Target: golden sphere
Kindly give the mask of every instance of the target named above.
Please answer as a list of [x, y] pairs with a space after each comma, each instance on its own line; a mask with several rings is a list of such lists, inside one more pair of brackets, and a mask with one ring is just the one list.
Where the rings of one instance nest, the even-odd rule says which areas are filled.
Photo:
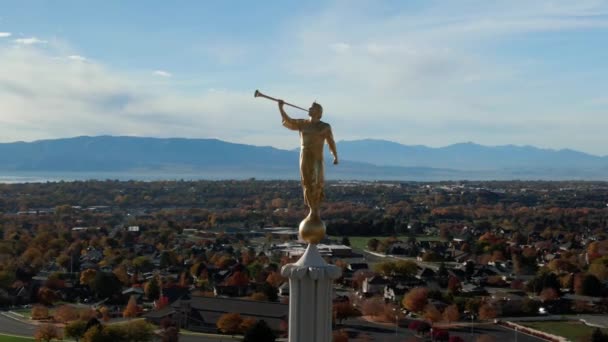
[[302, 220], [299, 226], [299, 234], [301, 239], [311, 244], [318, 244], [325, 237], [326, 227], [323, 221], [318, 217], [313, 216], [309, 216]]

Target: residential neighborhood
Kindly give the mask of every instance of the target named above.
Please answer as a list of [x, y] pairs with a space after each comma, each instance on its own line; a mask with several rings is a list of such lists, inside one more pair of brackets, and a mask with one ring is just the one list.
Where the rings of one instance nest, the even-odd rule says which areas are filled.
[[[458, 185], [454, 184], [387, 184], [364, 183], [342, 187], [337, 182], [332, 188], [344, 192], [344, 199], [327, 209], [329, 235], [316, 246], [324, 259], [343, 270], [333, 287], [334, 338], [352, 340], [428, 339], [465, 341], [525, 334], [521, 339], [552, 340], [561, 337], [543, 327], [557, 323], [570, 324], [584, 334], [605, 333], [608, 308], [608, 242], [605, 231], [606, 205], [593, 207], [599, 190], [584, 183], [582, 190], [544, 189], [541, 184], [531, 183], [518, 190], [519, 184]], [[241, 336], [261, 324], [277, 338], [286, 338], [289, 322], [289, 282], [280, 272], [283, 265], [299, 260], [306, 248], [293, 225], [272, 223], [278, 218], [288, 223], [293, 212], [302, 210], [290, 204], [293, 199], [276, 197], [263, 205], [254, 198], [264, 196], [264, 188], [289, 185], [254, 181], [223, 187], [226, 195], [239, 185], [253, 190], [238, 201], [225, 196], [224, 208], [146, 207], [136, 201], [124, 206], [125, 198], [159, 185], [112, 183], [115, 205], [106, 205], [104, 190], [98, 194], [101, 204], [89, 205], [86, 201], [31, 209], [25, 201], [22, 186], [1, 185], [7, 190], [4, 200], [1, 282], [0, 298], [4, 316], [41, 328], [51, 324], [59, 334], [72, 333], [71, 324], [96, 321], [100, 326], [117, 327], [135, 322], [152, 337], [163, 340], [188, 339], [189, 334], [234, 335]], [[587, 207], [562, 208], [545, 202], [547, 192], [572, 193], [588, 198]], [[172, 196], [184, 188], [211, 191], [220, 184], [186, 184], [180, 182], [163, 184], [164, 192]], [[348, 225], [340, 215], [347, 206], [354, 230], [372, 217], [367, 235], [344, 234]], [[23, 210], [7, 211], [11, 202], [19, 199]], [[393, 198], [377, 206], [374, 197]], [[583, 229], [566, 229], [572, 221]], [[365, 205], [355, 199], [371, 197]], [[514, 201], [538, 202], [516, 205]], [[44, 195], [55, 201], [53, 192]]]

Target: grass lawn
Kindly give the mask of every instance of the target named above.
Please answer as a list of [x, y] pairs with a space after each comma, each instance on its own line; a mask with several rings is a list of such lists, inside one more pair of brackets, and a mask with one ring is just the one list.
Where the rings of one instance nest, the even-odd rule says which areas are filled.
[[[383, 240], [388, 238], [388, 236], [348, 236], [352, 248], [360, 250], [367, 249], [367, 244], [370, 239], [375, 238], [379, 240]], [[441, 239], [437, 236], [420, 235], [415, 237], [419, 241], [440, 241]], [[407, 241], [409, 236], [403, 235], [397, 237], [402, 240]], [[333, 237], [340, 241], [342, 237]]]
[[0, 342], [29, 342], [34, 341], [34, 339], [28, 338], [19, 337], [3, 335], [0, 335]]
[[[577, 341], [581, 338], [592, 334], [596, 328], [587, 326], [581, 322], [571, 321], [548, 321], [546, 322], [522, 322], [519, 324], [538, 330], [566, 338], [572, 341]], [[603, 330], [604, 333], [608, 333], [608, 330]]]

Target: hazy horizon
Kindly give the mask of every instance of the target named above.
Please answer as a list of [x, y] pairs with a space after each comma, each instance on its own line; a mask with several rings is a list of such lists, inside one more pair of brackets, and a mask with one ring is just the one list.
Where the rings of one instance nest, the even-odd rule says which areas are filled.
[[[300, 148], [299, 144], [289, 147], [280, 147], [269, 145], [259, 144], [248, 144], [244, 142], [231, 141], [222, 139], [201, 137], [193, 138], [175, 136], [159, 137], [146, 136], [124, 135], [81, 135], [77, 136], [73, 136], [41, 139], [29, 140], [21, 140], [0, 142], [0, 144], [25, 143], [34, 143], [43, 141], [47, 141], [67, 139], [72, 139], [84, 137], [94, 138], [107, 136], [108, 137], [146, 138], [161, 139], [199, 139], [203, 140], [210, 139], [215, 139], [229, 143], [250, 145], [260, 147], [273, 147], [278, 149], [290, 151], [297, 150]], [[490, 148], [497, 147], [511, 147], [532, 148], [553, 151], [560, 151], [571, 150], [577, 152], [581, 152], [596, 157], [608, 157], [608, 155], [604, 155], [589, 153], [572, 149], [567, 147], [561, 148], [547, 148], [531, 145], [515, 144], [493, 145], [486, 145], [478, 143], [474, 141], [467, 141], [457, 142], [447, 145], [432, 146], [421, 144], [406, 144], [385, 139], [367, 138], [363, 138], [359, 139], [345, 139], [337, 140], [336, 143], [362, 141], [380, 141], [388, 143], [393, 143], [405, 146], [421, 146], [436, 149], [444, 148], [456, 145], [471, 144]]]

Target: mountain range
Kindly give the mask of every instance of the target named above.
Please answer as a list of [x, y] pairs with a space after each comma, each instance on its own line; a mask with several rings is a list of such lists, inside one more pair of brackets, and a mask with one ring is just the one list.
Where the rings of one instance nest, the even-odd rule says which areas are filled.
[[[83, 136], [73, 138], [7, 143], [0, 143], [0, 174], [33, 174], [90, 173], [153, 174], [170, 179], [189, 178], [205, 178], [220, 179], [227, 178], [298, 179], [298, 151], [232, 143], [213, 139], [157, 138], [102, 136], [93, 137]], [[329, 162], [326, 168], [328, 179], [395, 180], [439, 180], [534, 179], [556, 180], [565, 179], [606, 180], [608, 173], [608, 158], [567, 149], [561, 150], [542, 149], [530, 146], [485, 146], [472, 143], [461, 143], [439, 148], [416, 145], [404, 145], [389, 141], [365, 139], [367, 140], [341, 141], [337, 143], [341, 164], [335, 168]]]

